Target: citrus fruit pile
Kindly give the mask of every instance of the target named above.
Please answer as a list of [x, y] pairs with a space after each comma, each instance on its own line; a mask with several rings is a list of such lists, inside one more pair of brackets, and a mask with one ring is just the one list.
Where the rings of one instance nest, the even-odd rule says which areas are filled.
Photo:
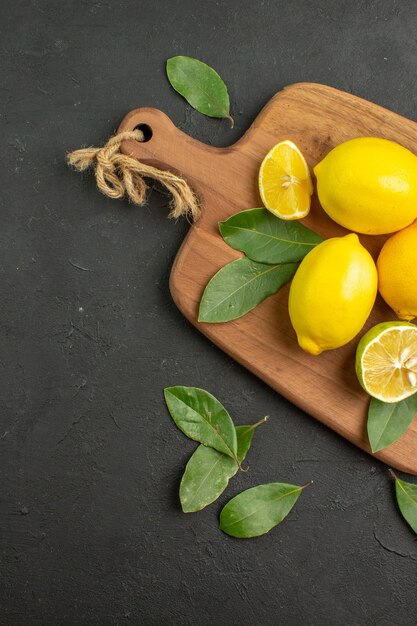
[[[372, 309], [378, 291], [402, 322], [392, 321], [376, 325], [363, 336], [357, 348], [356, 369], [359, 381], [368, 394], [385, 402], [398, 402], [417, 392], [417, 326], [410, 323], [417, 315], [417, 156], [394, 141], [372, 137], [359, 137], [340, 144], [333, 149], [314, 168], [317, 184], [317, 195], [323, 209], [334, 221], [352, 232], [344, 236], [325, 240], [308, 253], [299, 265], [291, 284], [289, 298], [289, 315], [301, 348], [313, 355], [342, 346], [352, 340], [362, 329]], [[259, 171], [259, 191], [265, 207], [279, 218], [286, 220], [302, 219], [309, 213], [313, 186], [309, 166], [299, 148], [291, 140], [285, 140], [273, 147], [264, 158]], [[395, 233], [386, 240], [376, 262], [360, 242], [356, 233], [374, 235]]]

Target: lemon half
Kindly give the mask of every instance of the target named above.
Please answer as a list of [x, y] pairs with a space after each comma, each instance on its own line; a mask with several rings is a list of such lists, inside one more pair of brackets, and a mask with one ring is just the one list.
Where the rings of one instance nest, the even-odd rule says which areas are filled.
[[356, 371], [359, 381], [366, 392], [370, 395], [384, 402], [391, 403], [401, 401], [417, 392], [417, 326], [406, 322], [384, 322], [373, 327], [362, 337], [358, 345], [356, 355]]
[[259, 172], [259, 190], [264, 206], [280, 219], [289, 220], [301, 219], [307, 215], [310, 209], [313, 188], [309, 168], [299, 148], [291, 140], [285, 140], [275, 145], [267, 154], [262, 162]]

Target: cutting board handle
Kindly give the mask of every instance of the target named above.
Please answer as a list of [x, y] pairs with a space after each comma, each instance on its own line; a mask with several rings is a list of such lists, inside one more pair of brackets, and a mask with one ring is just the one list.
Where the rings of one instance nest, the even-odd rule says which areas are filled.
[[229, 149], [213, 147], [192, 138], [177, 128], [166, 114], [156, 108], [138, 108], [127, 114], [118, 128], [118, 132], [131, 130], [138, 128], [142, 130], [146, 140], [142, 142], [131, 140], [124, 141], [121, 146], [122, 153], [132, 156], [145, 163], [162, 169], [171, 171], [185, 178], [191, 185], [200, 190], [202, 186], [207, 184], [212, 172], [221, 168]]

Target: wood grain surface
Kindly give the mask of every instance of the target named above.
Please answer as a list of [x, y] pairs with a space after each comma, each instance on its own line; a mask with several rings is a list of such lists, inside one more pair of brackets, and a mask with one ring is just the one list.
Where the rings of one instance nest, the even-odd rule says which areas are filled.
[[[239, 141], [227, 148], [211, 147], [193, 139], [175, 127], [167, 116], [159, 110], [146, 108], [136, 109], [126, 116], [119, 127], [119, 131], [146, 124], [153, 134], [147, 142], [126, 141], [122, 147], [123, 151], [145, 162], [182, 174], [200, 195], [204, 208], [202, 218], [192, 226], [177, 255], [171, 272], [170, 287], [173, 299], [185, 316], [215, 344], [296, 405], [370, 454], [366, 431], [366, 418], [369, 399], [357, 382], [354, 366], [355, 349], [360, 335], [344, 347], [315, 356], [308, 355], [299, 348], [287, 311], [288, 285], [240, 319], [228, 323], [206, 324], [197, 322], [198, 305], [205, 285], [222, 266], [241, 255], [226, 244], [218, 233], [218, 222], [243, 209], [262, 206], [257, 187], [257, 175], [260, 164], [267, 151], [280, 140], [291, 139], [300, 147], [311, 168], [339, 143], [358, 136], [377, 136], [395, 140], [417, 153], [417, 124], [370, 102], [326, 86], [310, 83], [299, 83], [287, 87], [275, 95], [262, 110], [248, 130]], [[417, 424], [415, 420], [406, 433], [395, 443], [375, 456], [391, 466], [417, 475]], [[314, 194], [310, 215], [302, 222], [324, 237], [339, 236], [348, 232], [330, 220], [321, 208]], [[374, 309], [361, 334], [379, 321], [397, 319], [378, 295]], [[385, 237], [360, 236], [361, 241], [375, 258]]]

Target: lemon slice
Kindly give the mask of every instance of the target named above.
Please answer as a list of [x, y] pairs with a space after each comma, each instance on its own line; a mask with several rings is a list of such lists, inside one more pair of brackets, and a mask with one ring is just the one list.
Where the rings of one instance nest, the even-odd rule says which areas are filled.
[[356, 355], [356, 370], [359, 381], [368, 394], [384, 402], [393, 403], [404, 399], [417, 392], [417, 325], [403, 322], [386, 322], [378, 324], [372, 328], [363, 336], [358, 345]]
[[275, 145], [268, 153], [262, 162], [259, 172], [259, 191], [265, 207], [279, 218], [286, 220], [293, 220], [305, 217], [309, 213], [313, 188], [309, 168], [299, 148], [291, 140], [285, 140]]

